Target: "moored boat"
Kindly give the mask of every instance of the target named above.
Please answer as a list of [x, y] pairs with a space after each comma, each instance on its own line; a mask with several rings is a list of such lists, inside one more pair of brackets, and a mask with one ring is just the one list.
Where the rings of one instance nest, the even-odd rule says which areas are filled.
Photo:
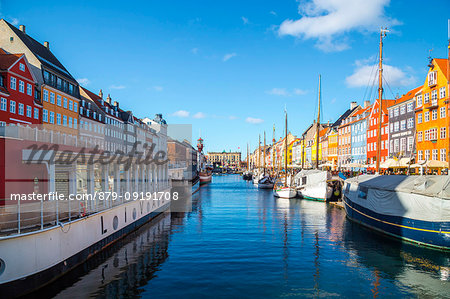
[[446, 250], [450, 250], [450, 178], [446, 176], [414, 176], [398, 175], [394, 176], [380, 175], [363, 175], [345, 180], [343, 199], [346, 213], [348, 218], [365, 226], [391, 236], [420, 245]]
[[274, 181], [273, 178], [267, 175], [265, 176], [263, 176], [260, 180], [259, 178], [258, 185], [258, 189], [273, 189], [274, 185]]
[[199, 172], [200, 181], [200, 185], [206, 184], [211, 182], [212, 180], [212, 173], [210, 169], [206, 169], [206, 170]]
[[306, 199], [321, 201], [327, 201], [331, 199], [333, 194], [333, 189], [332, 184], [330, 184], [332, 178], [331, 174], [327, 171], [315, 170], [302, 170], [295, 176], [294, 181], [297, 189], [298, 195]]

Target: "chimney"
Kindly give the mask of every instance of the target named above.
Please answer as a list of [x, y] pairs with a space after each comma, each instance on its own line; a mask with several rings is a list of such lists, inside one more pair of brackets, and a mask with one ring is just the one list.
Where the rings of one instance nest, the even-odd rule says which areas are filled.
[[100, 89], [99, 94], [98, 94], [100, 98], [103, 98], [103, 94], [102, 89]]
[[118, 108], [119, 108], [119, 103], [116, 101], [114, 101], [114, 106]]
[[50, 50], [49, 47], [49, 43], [50, 42], [46, 41], [45, 40], [44, 45], [48, 50]]
[[111, 98], [109, 93], [106, 99], [106, 102], [110, 104], [111, 104]]
[[353, 108], [357, 107], [357, 102], [353, 101], [352, 101], [350, 105], [350, 109], [355, 109]]
[[26, 34], [26, 30], [24, 29], [26, 29], [25, 25], [20, 25], [19, 28], [19, 30], [25, 34]]
[[367, 100], [365, 101], [364, 102], [364, 108], [366, 108], [370, 106], [370, 102], [371, 101]]

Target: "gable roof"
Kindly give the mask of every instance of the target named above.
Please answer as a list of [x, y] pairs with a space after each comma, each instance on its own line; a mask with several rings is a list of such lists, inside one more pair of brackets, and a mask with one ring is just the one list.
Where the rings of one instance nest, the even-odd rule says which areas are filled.
[[0, 53], [0, 70], [7, 70], [22, 57], [23, 54], [6, 54]]
[[70, 80], [74, 83], [78, 83], [75, 79], [67, 70], [62, 64], [53, 54], [49, 49], [40, 43], [5, 20], [3, 20], [10, 28], [21, 40], [25, 45], [36, 57], [44, 66], [58, 74]]
[[390, 103], [391, 104], [387, 106], [388, 109], [396, 105], [404, 102], [410, 100], [415, 97], [416, 93], [420, 91], [421, 90], [423, 86], [419, 86], [415, 88], [407, 92], [407, 93], [403, 95], [399, 98]]
[[446, 78], [448, 79], [447, 77], [448, 67], [448, 59], [441, 59], [435, 58], [434, 60], [443, 73]]
[[342, 114], [335, 122], [336, 123], [333, 123], [331, 127], [336, 127], [340, 126], [340, 125], [344, 119], [345, 119], [359, 107], [361, 107], [358, 105], [352, 109], [349, 109]]

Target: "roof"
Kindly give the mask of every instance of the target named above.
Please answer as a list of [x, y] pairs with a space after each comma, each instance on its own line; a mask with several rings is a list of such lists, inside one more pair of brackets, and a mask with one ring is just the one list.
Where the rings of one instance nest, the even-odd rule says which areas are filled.
[[436, 58], [434, 60], [444, 74], [444, 75], [448, 80], [447, 76], [448, 68], [448, 59], [444, 59]]
[[10, 68], [17, 60], [21, 58], [23, 54], [8, 54], [0, 53], [0, 70], [6, 70]]
[[387, 108], [389, 109], [389, 108], [401, 103], [402, 103], [411, 99], [414, 98], [415, 94], [421, 90], [423, 86], [421, 85], [409, 91], [398, 99], [394, 100], [394, 102], [390, 103]]
[[351, 109], [349, 109], [342, 114], [332, 125], [332, 127], [338, 127], [342, 122], [345, 118], [346, 118], [358, 108], [358, 106], [355, 107]]
[[11, 29], [22, 41], [28, 48], [36, 57], [46, 68], [50, 69], [56, 73], [69, 79], [75, 83], [77, 82], [75, 79], [67, 70], [62, 64], [53, 54], [48, 48], [14, 26], [3, 19], [3, 20]]
[[[372, 104], [367, 107], [359, 110], [352, 114], [352, 117], [360, 115], [372, 109], [373, 104]], [[348, 124], [352, 124], [367, 118], [370, 114], [365, 117], [360, 118], [349, 122]]]

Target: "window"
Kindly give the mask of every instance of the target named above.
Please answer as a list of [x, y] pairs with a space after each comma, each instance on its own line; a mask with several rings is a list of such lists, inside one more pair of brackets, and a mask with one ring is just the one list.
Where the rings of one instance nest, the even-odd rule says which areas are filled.
[[430, 158], [430, 150], [425, 150], [425, 157], [424, 155], [425, 160], [429, 160]]
[[417, 107], [421, 107], [422, 105], [422, 95], [417, 95], [416, 98], [416, 105]]
[[400, 150], [404, 152], [406, 149], [406, 138], [401, 138], [400, 141]]
[[74, 101], [73, 106], [75, 108], [72, 110], [78, 113], [78, 103]]
[[10, 113], [16, 113], [16, 102], [11, 100], [10, 101]]
[[427, 122], [429, 121], [429, 111], [426, 111], [424, 114], [424, 121]]
[[48, 103], [48, 91], [46, 90], [45, 89], [43, 93], [44, 95], [44, 101], [47, 101]]
[[61, 125], [61, 114], [59, 113], [57, 113], [56, 123], [59, 125]]
[[71, 129], [72, 127], [72, 117], [69, 117], [68, 120], [68, 125]]
[[67, 126], [67, 116], [65, 115], [63, 115], [63, 126]]
[[10, 79], [10, 88], [14, 90], [16, 90], [16, 78], [12, 77]]
[[38, 108], [34, 108], [34, 119], [39, 119], [39, 109]]
[[67, 100], [68, 102], [67, 98], [64, 97], [63, 100], [63, 107], [67, 109], [68, 108], [68, 104]]
[[425, 93], [424, 96], [424, 102], [425, 104], [429, 103], [429, 93]]
[[400, 128], [401, 130], [405, 130], [406, 128], [406, 120], [402, 120], [400, 123]]
[[438, 151], [437, 149], [433, 149], [432, 152], [432, 160], [438, 160]]
[[1, 98], [1, 101], [0, 108], [2, 111], [6, 111], [7, 109], [7, 100], [5, 98]]
[[402, 115], [406, 113], [406, 106], [404, 105], [403, 104], [400, 108], [400, 114]]
[[25, 71], [25, 65], [22, 63], [19, 64], [19, 68], [21, 71]]
[[73, 128], [76, 129], [77, 129], [77, 120], [75, 117], [73, 120]]
[[399, 141], [400, 140], [396, 139], [394, 141], [394, 152], [395, 154], [399, 152]]
[[394, 124], [392, 122], [390, 125], [390, 132], [392, 133], [394, 128]]
[[44, 109], [43, 110], [43, 121], [48, 122], [48, 110]]
[[408, 119], [407, 122], [407, 128], [410, 129], [414, 127], [414, 118], [412, 117]]
[[435, 140], [439, 139], [437, 137], [437, 128], [433, 128], [429, 130], [429, 139], [431, 140]]
[[432, 90], [431, 93], [431, 100], [433, 101], [437, 101], [438, 97], [437, 92], [437, 90]]
[[440, 130], [440, 137], [441, 139], [445, 139], [446, 137], [446, 127], [441, 127]]
[[446, 161], [446, 149], [444, 148], [442, 149], [440, 149], [440, 160], [442, 161]]
[[49, 122], [52, 124], [54, 124], [54, 113], [55, 112], [51, 111], [49, 113]]
[[399, 116], [399, 108], [398, 107], [394, 109], [394, 117], [395, 117]]
[[438, 112], [437, 114], [437, 109], [433, 109], [435, 110], [432, 110], [432, 120], [436, 120], [437, 118]]
[[413, 148], [414, 142], [413, 137], [409, 136], [411, 137], [408, 137], [407, 142], [407, 151], [411, 152]]
[[60, 106], [62, 105], [62, 99], [60, 95], [57, 95], [57, 105]]
[[26, 112], [27, 110], [26, 114], [28, 118], [29, 116], [31, 119], [32, 115], [32, 107], [27, 105], [27, 109]]
[[443, 98], [445, 98], [446, 94], [446, 87], [444, 86], [440, 88], [439, 91], [440, 96], [441, 100]]
[[425, 130], [425, 135], [424, 133], [425, 137], [424, 135], [424, 141], [428, 141], [429, 139], [429, 130]]
[[52, 92], [50, 92], [50, 103], [55, 104], [55, 94]]
[[399, 122], [395, 122], [394, 125], [394, 131], [397, 132], [399, 131]]
[[19, 80], [19, 92], [24, 93], [25, 91], [25, 86], [23, 81], [21, 80]]
[[390, 143], [389, 152], [392, 153], [393, 153], [393, 140], [391, 140]]
[[419, 113], [418, 116], [417, 122], [418, 124], [422, 123], [422, 113]]
[[390, 109], [389, 112], [389, 117], [392, 118], [393, 116], [393, 109]]
[[32, 96], [32, 85], [28, 83], [27, 84], [27, 95]]
[[436, 84], [437, 84], [437, 71], [433, 71], [428, 74], [428, 86], [432, 86]]
[[73, 108], [73, 101], [71, 100], [69, 100], [69, 110], [71, 110], [72, 112]]
[[418, 159], [419, 161], [423, 161], [423, 151], [418, 151]]
[[411, 102], [407, 104], [407, 112], [412, 112], [414, 108], [414, 102]]

